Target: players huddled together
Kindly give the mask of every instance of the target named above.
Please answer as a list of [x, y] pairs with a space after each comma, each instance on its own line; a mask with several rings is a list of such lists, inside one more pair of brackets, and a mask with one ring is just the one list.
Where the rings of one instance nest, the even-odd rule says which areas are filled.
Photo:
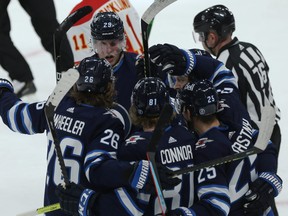
[[[219, 60], [212, 58], [207, 51], [194, 49], [185, 50], [171, 44], [158, 44], [149, 48], [149, 52], [152, 76], [144, 77], [143, 57], [125, 50], [126, 44], [123, 20], [114, 12], [100, 12], [95, 14], [90, 25], [93, 53], [82, 60], [75, 67], [81, 75], [69, 92], [61, 101], [54, 114], [55, 127], [70, 181], [69, 184], [64, 185], [53, 142], [44, 111], [45, 102], [25, 103], [14, 94], [13, 86], [8, 80], [0, 78], [0, 114], [4, 123], [13, 131], [24, 134], [46, 133], [48, 141], [47, 150], [47, 174], [45, 187], [44, 206], [60, 203], [61, 209], [45, 213], [49, 216], [78, 215], [96, 216], [103, 215], [167, 215], [171, 216], [222, 215], [240, 216], [247, 215], [277, 215], [271, 206], [282, 188], [282, 180], [277, 174], [277, 149], [271, 140], [267, 141], [267, 147], [261, 153], [219, 165], [207, 167], [175, 176], [174, 172], [208, 161], [224, 157], [251, 149], [257, 141], [262, 128], [255, 128], [246, 107], [241, 100], [237, 80], [232, 72]], [[167, 119], [158, 142], [151, 144], [156, 146], [154, 164], [146, 157], [151, 138], [158, 129], [157, 124], [163, 108], [168, 105], [173, 108], [173, 114]], [[159, 201], [159, 192], [154, 188], [160, 185], [162, 191], [166, 208]], [[157, 169], [157, 177], [155, 181], [154, 169]]]

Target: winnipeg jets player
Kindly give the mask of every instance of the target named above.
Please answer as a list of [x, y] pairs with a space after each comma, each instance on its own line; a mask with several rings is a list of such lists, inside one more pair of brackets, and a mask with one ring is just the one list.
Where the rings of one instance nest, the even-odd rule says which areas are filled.
[[95, 15], [100, 12], [113, 12], [117, 13], [123, 22], [124, 26], [124, 31], [126, 43], [125, 48], [128, 52], [133, 52], [139, 54], [143, 53], [142, 39], [140, 27], [140, 19], [138, 13], [129, 0], [103, 0], [99, 1], [95, 0], [83, 0], [75, 6], [71, 11], [71, 13], [82, 7], [89, 5], [93, 8], [92, 12], [90, 14], [83, 18], [72, 26], [67, 33], [67, 36], [71, 46], [73, 52], [75, 64], [78, 64], [82, 59], [90, 56], [93, 54], [93, 50], [91, 42], [91, 34], [90, 25], [92, 22]]
[[[112, 190], [113, 198], [110, 202], [114, 202], [114, 214], [118, 215], [130, 208], [131, 202], [127, 200], [128, 192], [120, 187], [125, 186], [130, 190], [145, 186], [146, 178], [148, 178], [149, 169], [149, 165], [145, 159], [133, 164], [118, 161], [116, 153], [125, 137], [125, 128], [128, 127], [127, 122], [128, 116], [124, 116], [127, 112], [113, 101], [115, 92], [114, 85], [114, 78], [111, 66], [106, 60], [93, 57], [88, 57], [81, 61], [78, 68], [80, 77], [69, 94], [65, 96], [57, 108], [54, 115], [56, 133], [59, 140], [70, 181], [81, 184], [100, 192]], [[20, 100], [13, 92], [13, 86], [6, 79], [0, 79], [0, 114], [4, 123], [13, 131], [25, 134], [29, 134], [42, 133], [46, 131], [48, 140], [47, 163], [48, 161], [44, 203], [45, 206], [59, 202], [58, 198], [55, 194], [55, 190], [58, 184], [63, 182], [50, 132], [48, 128], [44, 112], [45, 102], [41, 102], [28, 104]], [[59, 210], [46, 215], [61, 216], [66, 214]], [[114, 191], [113, 188], [120, 188]], [[140, 210], [135, 207], [135, 211]]]
[[[118, 159], [135, 160], [146, 159], [146, 149], [154, 129], [161, 110], [165, 102], [168, 102], [168, 93], [164, 84], [159, 78], [148, 77], [139, 80], [134, 89], [132, 96], [132, 105], [130, 110], [130, 114], [134, 123], [143, 127], [143, 132], [137, 132], [125, 141], [125, 145], [118, 149]], [[194, 155], [195, 145], [197, 141], [192, 133], [182, 126], [171, 123], [165, 129], [165, 131], [158, 145], [156, 156], [156, 161], [160, 162], [171, 169], [176, 170], [194, 165], [195, 160], [198, 156]], [[179, 176], [181, 183], [174, 187], [162, 191], [169, 211], [183, 206], [191, 207], [198, 198], [194, 197], [195, 191], [194, 191], [196, 179], [194, 173]], [[225, 172], [221, 172], [218, 176], [220, 178], [222, 186], [217, 189], [219, 193], [207, 194], [206, 198], [210, 197], [218, 200], [218, 205], [211, 205], [207, 201], [208, 210], [204, 211], [205, 207], [196, 212], [216, 212], [213, 214], [217, 216], [218, 208], [222, 207], [229, 212], [230, 206], [230, 202]], [[161, 213], [157, 198], [153, 195], [140, 193], [138, 197], [142, 200], [141, 203], [147, 203], [144, 215], [155, 215]], [[73, 190], [71, 190], [69, 197], [67, 193], [63, 195], [63, 204], [71, 200]], [[205, 187], [215, 183], [212, 178], [211, 182], [205, 180]], [[75, 197], [73, 201], [79, 203], [80, 197]], [[207, 155], [207, 159], [213, 158]], [[219, 203], [225, 204], [224, 207]], [[161, 182], [163, 187], [163, 182]]]
[[[251, 204], [258, 207], [254, 212], [254, 215], [267, 215], [272, 213], [269, 204], [271, 205], [271, 199], [279, 194], [282, 188], [282, 180], [276, 173], [276, 150], [273, 144], [269, 142], [267, 149], [256, 158], [256, 156], [237, 161], [231, 162], [227, 164], [203, 169], [194, 173], [195, 177], [195, 201], [192, 206], [179, 208], [170, 212], [169, 215], [181, 215], [185, 216], [190, 215], [245, 215], [246, 209], [243, 205], [249, 197]], [[196, 81], [186, 84], [183, 89], [179, 91], [176, 101], [178, 105], [179, 110], [187, 121], [189, 128], [197, 133], [198, 139], [194, 149], [194, 162], [197, 164], [208, 160], [212, 158], [219, 158], [236, 153], [240, 152], [241, 146], [249, 148], [253, 146], [258, 135], [258, 131], [253, 130], [248, 121], [244, 119], [245, 123], [241, 125], [237, 123], [221, 121], [217, 116], [218, 113], [224, 111], [220, 109], [218, 95], [211, 82], [207, 80]], [[249, 183], [251, 191], [246, 194], [249, 188]], [[259, 177], [255, 174], [255, 169], [258, 173]], [[217, 198], [221, 194], [222, 200]], [[266, 210], [264, 206], [269, 209]]]
[[92, 38], [93, 48], [95, 52], [94, 56], [100, 58], [104, 58], [112, 65], [113, 69], [113, 74], [116, 79], [115, 85], [116, 91], [116, 101], [127, 109], [128, 111], [130, 107], [130, 99], [133, 88], [137, 81], [137, 78], [135, 64], [137, 54], [125, 51], [124, 50], [126, 43], [123, 22], [117, 14], [113, 12], [102, 12], [95, 15], [91, 24], [91, 34]]
[[156, 65], [161, 65], [162, 71], [176, 77], [175, 78], [177, 84], [173, 87], [178, 89], [183, 87], [188, 81], [192, 81], [196, 79], [207, 79], [212, 82], [218, 93], [220, 100], [227, 106], [224, 106], [225, 112], [220, 113], [222, 119], [242, 123], [242, 118], [248, 119], [250, 121], [249, 115], [246, 109], [240, 100], [238, 86], [237, 82], [232, 72], [225, 67], [223, 63], [206, 55], [195, 55], [193, 50], [183, 50], [171, 44], [158, 44], [150, 47], [149, 51], [151, 59]]

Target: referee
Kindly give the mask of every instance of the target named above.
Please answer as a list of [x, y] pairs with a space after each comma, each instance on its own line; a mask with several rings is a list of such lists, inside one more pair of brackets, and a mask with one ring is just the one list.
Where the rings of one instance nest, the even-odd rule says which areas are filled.
[[[235, 30], [235, 21], [232, 12], [226, 7], [222, 5], [216, 5], [203, 10], [194, 17], [193, 27], [194, 25], [194, 38], [201, 42], [205, 50], [215, 56], [226, 65], [226, 67], [232, 71], [238, 81], [238, 86], [240, 93], [241, 100], [248, 110], [254, 128], [258, 129], [261, 118], [261, 109], [266, 99], [266, 97], [275, 110], [276, 114], [274, 127], [272, 135], [270, 139], [275, 145], [277, 150], [277, 158], [278, 158], [281, 140], [281, 134], [278, 122], [280, 119], [280, 110], [276, 105], [273, 96], [272, 90], [268, 76], [269, 68], [262, 54], [253, 44], [245, 42], [239, 41], [237, 37], [232, 38], [232, 34]], [[276, 207], [273, 210], [275, 215], [278, 215]]]

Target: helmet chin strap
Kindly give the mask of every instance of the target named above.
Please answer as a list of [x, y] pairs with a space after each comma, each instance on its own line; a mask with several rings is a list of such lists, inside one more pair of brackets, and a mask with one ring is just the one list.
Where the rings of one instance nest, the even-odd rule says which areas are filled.
[[207, 47], [209, 51], [212, 55], [217, 56], [217, 52], [216, 54], [214, 50], [215, 48], [216, 47], [217, 47], [221, 40], [221, 37], [218, 35], [217, 41], [215, 45], [213, 47], [209, 47], [207, 43], [207, 39], [205, 37], [205, 42], [204, 42], [206, 47]]
[[205, 45], [208, 49], [211, 54], [215, 56], [216, 56], [216, 54], [213, 50], [218, 44], [220, 42], [216, 42], [218, 43], [213, 47], [209, 47], [206, 41], [208, 40], [205, 40]]

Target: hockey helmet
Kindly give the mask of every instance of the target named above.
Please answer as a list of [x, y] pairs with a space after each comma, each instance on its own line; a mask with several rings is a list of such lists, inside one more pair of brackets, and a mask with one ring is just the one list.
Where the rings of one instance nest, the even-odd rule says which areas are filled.
[[107, 60], [94, 57], [87, 57], [82, 60], [77, 68], [80, 74], [80, 76], [77, 82], [76, 83], [76, 87], [79, 92], [83, 92], [102, 93], [100, 94], [105, 93], [107, 89], [108, 83], [113, 81], [114, 80], [113, 71], [111, 66]]
[[122, 21], [117, 13], [113, 12], [100, 12], [95, 15], [90, 26], [91, 30], [91, 35], [93, 39], [98, 40], [107, 40], [118, 39], [122, 40], [124, 37], [124, 26]]
[[195, 33], [202, 33], [206, 34], [211, 30], [215, 30], [218, 35], [222, 37], [226, 37], [227, 34], [235, 31], [235, 22], [234, 17], [232, 13], [228, 8], [223, 5], [217, 5], [210, 7], [202, 11], [195, 16], [193, 24]]
[[137, 111], [137, 115], [139, 116], [152, 117], [158, 117], [165, 104], [169, 102], [169, 95], [165, 85], [161, 80], [160, 78], [154, 77], [146, 77], [141, 79], [136, 83], [136, 84], [133, 90], [131, 98], [131, 104], [135, 106]]
[[178, 92], [176, 98], [176, 109], [177, 113], [181, 113], [182, 112], [184, 107], [185, 107], [189, 108], [192, 113], [190, 113], [194, 116], [206, 116], [217, 113], [219, 110], [218, 111], [219, 105], [219, 101], [217, 92], [213, 85], [210, 81], [206, 80], [197, 80], [186, 84], [183, 89]]

